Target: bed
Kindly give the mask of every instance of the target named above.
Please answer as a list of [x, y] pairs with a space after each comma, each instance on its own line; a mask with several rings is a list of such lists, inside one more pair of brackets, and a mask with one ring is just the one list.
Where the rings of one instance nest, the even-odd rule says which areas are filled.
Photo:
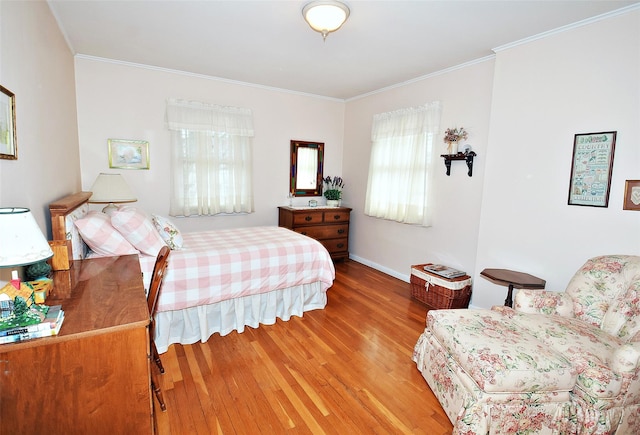
[[[215, 333], [225, 335], [233, 331], [243, 332], [246, 325], [255, 328], [262, 324], [274, 324], [277, 318], [287, 321], [293, 316], [301, 316], [307, 311], [326, 308], [328, 291], [335, 277], [334, 265], [327, 250], [315, 240], [281, 227], [265, 226], [182, 234], [181, 249], [172, 249], [158, 304], [155, 341], [159, 352], [164, 353], [173, 343], [190, 344], [200, 341], [204, 342]], [[69, 257], [75, 260], [101, 255], [89, 249], [78, 228], [80, 222], [85, 222], [89, 216], [102, 217], [90, 209], [87, 202], [91, 192], [80, 192], [50, 203], [53, 245], [63, 246]], [[145, 289], [151, 277], [156, 256], [138, 252]]]

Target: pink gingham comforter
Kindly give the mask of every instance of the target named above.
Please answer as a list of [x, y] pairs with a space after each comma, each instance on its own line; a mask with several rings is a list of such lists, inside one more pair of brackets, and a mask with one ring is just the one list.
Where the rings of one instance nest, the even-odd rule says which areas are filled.
[[[180, 250], [172, 250], [168, 262], [168, 266], [158, 302], [158, 311], [170, 311], [219, 302], [223, 300], [320, 281], [324, 292], [333, 284], [335, 269], [329, 253], [318, 241], [281, 227], [252, 227], [247, 228], [220, 230], [192, 233], [183, 233], [184, 247]], [[140, 255], [140, 263], [147, 285], [152, 274], [155, 257]]]

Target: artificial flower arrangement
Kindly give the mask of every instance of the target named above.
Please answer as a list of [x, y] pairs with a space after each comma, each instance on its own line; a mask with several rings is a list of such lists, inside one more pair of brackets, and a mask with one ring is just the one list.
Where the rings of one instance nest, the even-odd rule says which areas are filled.
[[462, 127], [459, 128], [450, 128], [445, 131], [444, 140], [445, 143], [458, 142], [463, 139], [466, 140], [468, 136], [467, 131]]
[[327, 176], [323, 181], [325, 186], [324, 195], [327, 200], [341, 200], [342, 190], [345, 186], [342, 178], [337, 176], [333, 177]]

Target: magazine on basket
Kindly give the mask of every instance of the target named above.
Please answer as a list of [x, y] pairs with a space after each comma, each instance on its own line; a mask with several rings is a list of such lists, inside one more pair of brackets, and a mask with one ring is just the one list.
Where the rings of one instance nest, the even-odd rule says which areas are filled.
[[436, 274], [442, 277], [450, 279], [466, 275], [466, 272], [461, 271], [447, 266], [435, 264], [429, 264], [424, 266], [424, 270], [428, 272]]

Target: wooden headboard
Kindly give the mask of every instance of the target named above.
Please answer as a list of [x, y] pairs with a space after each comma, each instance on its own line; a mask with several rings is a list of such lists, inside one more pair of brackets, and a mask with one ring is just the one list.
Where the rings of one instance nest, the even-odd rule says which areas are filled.
[[88, 211], [88, 201], [93, 192], [79, 192], [68, 196], [49, 204], [49, 208], [51, 216], [52, 232], [52, 242], [50, 242], [54, 255], [52, 262], [53, 270], [68, 269], [67, 264], [73, 259], [79, 259], [84, 258], [85, 252], [84, 245], [72, 221], [85, 215]]

